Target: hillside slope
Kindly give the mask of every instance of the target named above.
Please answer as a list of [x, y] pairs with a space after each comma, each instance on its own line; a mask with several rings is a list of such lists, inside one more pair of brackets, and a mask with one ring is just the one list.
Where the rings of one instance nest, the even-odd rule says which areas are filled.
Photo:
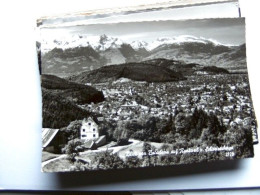
[[155, 59], [143, 61], [142, 63], [151, 65], [164, 67], [172, 70], [176, 72], [180, 73], [184, 76], [188, 76], [202, 74], [206, 74], [210, 75], [215, 74], [229, 74], [229, 72], [227, 69], [214, 66], [205, 66], [198, 64], [194, 63], [190, 63], [186, 64], [186, 63], [182, 61], [163, 59], [165, 58], [158, 58], [160, 59]]
[[102, 92], [98, 91], [92, 87], [79, 84], [67, 81], [58, 77], [51, 75], [41, 75], [42, 97], [42, 110], [43, 124], [43, 128], [60, 128], [65, 127], [69, 125], [71, 121], [80, 120], [94, 114], [80, 108], [77, 104], [97, 103], [105, 100]]
[[186, 63], [193, 63], [200, 64], [206, 66], [214, 66], [224, 68], [232, 72], [238, 72], [236, 71], [247, 72], [246, 59], [246, 49], [245, 44], [238, 46], [234, 46], [230, 47], [222, 45], [215, 45], [211, 43], [198, 43], [186, 42], [188, 43], [176, 44], [170, 44], [161, 45], [150, 52], [150, 55], [143, 59], [143, 61], [156, 59], [160, 58], [164, 58], [170, 60], [175, 60], [182, 61]]
[[66, 99], [43, 88], [42, 91], [42, 124], [43, 128], [60, 128], [65, 127], [69, 125], [71, 121], [77, 120], [81, 120], [91, 115], [92, 114], [87, 111], [83, 110], [76, 105], [72, 102]]
[[90, 102], [96, 103], [100, 102], [104, 100], [104, 97], [102, 92], [98, 91], [94, 88], [89, 86], [83, 85], [80, 84], [67, 81], [64, 79], [51, 75], [42, 75], [41, 78], [41, 84], [42, 88], [46, 89], [46, 90], [55, 95], [58, 95], [65, 99], [72, 101], [78, 104], [83, 104], [92, 103]]
[[69, 48], [64, 50], [59, 48], [55, 48], [43, 55], [42, 55], [41, 59], [42, 63], [42, 70], [41, 70], [43, 74], [52, 74], [60, 76], [60, 77], [69, 75], [76, 72], [81, 71], [95, 69], [102, 66], [106, 64], [107, 62], [106, 58], [103, 57], [96, 51], [90, 46], [86, 47], [81, 47]]
[[98, 83], [114, 81], [121, 78], [127, 78], [135, 81], [158, 82], [162, 82], [177, 81], [185, 79], [182, 74], [176, 72], [167, 68], [159, 66], [149, 64], [141, 63], [128, 63], [126, 64], [106, 66], [92, 71], [86, 72], [84, 72], [78, 75], [68, 78], [72, 81], [80, 83]]

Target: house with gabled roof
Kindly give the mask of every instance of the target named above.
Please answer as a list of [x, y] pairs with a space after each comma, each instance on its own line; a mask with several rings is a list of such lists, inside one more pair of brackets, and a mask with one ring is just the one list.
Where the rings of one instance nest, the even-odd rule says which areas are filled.
[[84, 140], [84, 145], [86, 149], [89, 149], [94, 150], [101, 146], [105, 145], [106, 143], [106, 136], [104, 135], [100, 135], [99, 128], [100, 121], [104, 121], [103, 117], [91, 118], [93, 117], [83, 118], [81, 129], [80, 127], [80, 139], [83, 140]]
[[87, 119], [85, 118], [83, 119], [81, 128], [80, 129], [80, 139], [85, 140], [92, 140], [98, 138], [99, 138], [99, 134], [98, 121], [94, 120], [92, 117], [88, 117]]

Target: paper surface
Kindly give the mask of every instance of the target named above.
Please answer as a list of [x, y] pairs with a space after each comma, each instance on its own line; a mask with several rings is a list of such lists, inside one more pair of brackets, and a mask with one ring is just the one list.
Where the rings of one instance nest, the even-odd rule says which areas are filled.
[[[25, 35], [22, 39], [16, 36], [12, 36], [12, 40], [16, 41], [16, 48], [20, 51], [15, 59], [13, 56], [13, 46], [11, 47], [10, 43], [12, 32], [17, 32], [17, 26], [7, 26], [9, 29], [8, 33], [4, 31], [5, 38], [2, 45], [5, 51], [10, 48], [11, 53], [5, 52], [6, 55], [2, 56], [3, 63], [10, 66], [4, 66], [4, 73], [12, 73], [12, 78], [10, 78], [10, 74], [6, 74], [1, 77], [1, 87], [7, 89], [6, 80], [11, 81], [8, 83], [8, 92], [9, 96], [2, 96], [1, 109], [4, 113], [1, 131], [0, 144], [1, 151], [0, 182], [1, 189], [44, 190], [67, 190], [71, 189], [78, 190], [165, 190], [190, 189], [205, 189], [251, 187], [260, 186], [258, 178], [259, 166], [259, 146], [255, 146], [255, 159], [242, 160], [237, 163], [212, 164], [212, 166], [204, 166], [198, 167], [190, 166], [186, 166], [181, 169], [177, 168], [179, 172], [175, 169], [167, 168], [154, 171], [149, 170], [140, 172], [139, 170], [126, 172], [127, 171], [117, 172], [111, 175], [111, 172], [103, 173], [99, 175], [87, 174], [47, 174], [40, 173], [41, 145], [41, 108], [38, 70], [36, 68], [36, 58], [32, 60], [32, 56], [35, 46], [33, 38], [35, 33], [32, 29], [35, 21], [32, 16], [36, 13], [29, 10], [25, 14], [18, 10], [19, 5], [14, 11], [14, 16], [19, 16], [20, 20], [24, 18], [23, 28], [19, 32]], [[250, 78], [250, 84], [257, 116], [259, 112], [259, 97], [258, 88], [259, 72], [258, 68], [254, 63], [258, 60], [257, 49], [259, 42], [259, 31], [255, 26], [257, 19], [257, 1], [253, 1], [249, 4], [241, 1], [242, 10], [242, 14], [247, 16], [246, 22], [247, 26], [247, 40], [248, 66]], [[52, 3], [53, 7], [47, 6], [48, 2], [44, 2], [47, 3], [40, 8], [36, 14], [51, 12], [61, 12], [65, 5], [59, 6]], [[13, 109], [21, 116], [15, 119], [20, 128], [14, 128], [13, 131], [2, 131], [9, 128], [13, 121]], [[20, 26], [17, 22], [17, 17], [10, 17], [8, 21], [13, 22]], [[17, 87], [17, 83], [27, 86], [22, 89]], [[20, 101], [15, 101], [18, 91]], [[73, 9], [73, 5], [69, 5], [66, 10]], [[15, 91], [9, 89], [12, 87], [16, 87]], [[20, 63], [29, 65], [22, 67]], [[6, 12], [6, 8], [1, 14]], [[14, 66], [17, 71], [13, 71]], [[31, 45], [25, 44], [29, 42]], [[16, 137], [12, 137], [15, 133]]]
[[40, 26], [41, 63], [43, 106], [43, 133], [47, 135], [44, 139], [42, 171], [71, 171], [162, 166], [217, 160], [252, 157], [253, 153], [252, 140], [252, 131], [256, 132], [255, 119], [249, 86], [246, 61], [245, 28], [245, 22], [243, 18], [210, 19], [190, 20], [163, 20], [130, 22], [83, 25], [82, 18], [62, 18], [65, 22], [59, 22], [60, 18], [45, 19]]

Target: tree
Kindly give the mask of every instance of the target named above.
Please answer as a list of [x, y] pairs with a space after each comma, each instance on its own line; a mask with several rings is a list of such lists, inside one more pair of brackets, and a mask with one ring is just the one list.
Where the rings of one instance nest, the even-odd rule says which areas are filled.
[[129, 138], [129, 134], [127, 130], [128, 129], [123, 129], [125, 130], [122, 130], [121, 134], [118, 138], [117, 141], [117, 145], [122, 146], [123, 145], [127, 145], [128, 143]]
[[63, 151], [68, 155], [67, 157], [70, 162], [73, 163], [76, 161], [76, 157], [79, 156], [79, 152], [83, 151], [84, 149], [83, 143], [82, 141], [78, 139], [74, 139], [74, 140], [69, 141], [67, 145], [64, 147]]
[[81, 125], [82, 125], [82, 120], [77, 120], [70, 122], [70, 124], [66, 127], [62, 128], [61, 131], [65, 132], [66, 136], [68, 139], [68, 141], [75, 139], [80, 137], [80, 133], [79, 133]]
[[114, 137], [117, 142], [118, 145], [126, 145], [128, 142], [129, 138], [129, 134], [127, 128], [126, 130], [126, 126], [124, 122], [120, 121], [119, 121], [115, 130], [113, 134]]
[[223, 101], [227, 101], [228, 99], [226, 94], [223, 94], [222, 97]]
[[190, 96], [188, 96], [187, 101], [189, 106], [192, 107], [194, 104], [193, 98]]
[[176, 131], [175, 130], [175, 128], [172, 114], [171, 114], [168, 119], [167, 123], [163, 129], [162, 128], [162, 133], [167, 133]]
[[203, 128], [205, 128], [207, 127], [208, 115], [203, 110], [195, 108], [195, 109], [191, 117], [190, 116], [190, 121], [188, 129], [189, 127], [190, 131], [189, 136], [191, 138], [199, 138], [201, 135]]
[[253, 140], [252, 133], [251, 129], [246, 129], [240, 126], [236, 126], [229, 129], [223, 136], [223, 140], [225, 143], [226, 144], [234, 147], [236, 157], [238, 158], [251, 157], [253, 156]]
[[131, 157], [126, 157], [126, 166], [129, 168], [136, 168], [140, 167], [142, 163], [142, 159], [140, 159], [136, 156], [129, 156]]
[[151, 166], [152, 162], [151, 161], [151, 155], [150, 157], [149, 152], [152, 148], [151, 144], [150, 144], [146, 142], [144, 142], [143, 145], [143, 152], [145, 156], [144, 157], [144, 162], [146, 166]]
[[220, 124], [220, 123], [216, 115], [212, 113], [211, 112], [208, 118], [208, 124], [209, 130], [210, 130], [212, 134], [217, 135], [220, 133], [222, 133], [222, 134], [226, 131], [226, 127], [224, 125]]
[[184, 113], [179, 113], [175, 118], [175, 122], [176, 132], [181, 133], [179, 134], [185, 135], [187, 134], [186, 130], [189, 129], [189, 121]]
[[108, 150], [107, 150], [104, 152], [98, 153], [96, 157], [95, 155], [95, 162], [97, 162], [97, 169], [113, 169], [122, 168], [126, 168], [126, 165], [122, 159], [116, 153], [114, 154]]
[[159, 141], [159, 136], [160, 136], [158, 131], [157, 128], [157, 122], [155, 117], [150, 117], [152, 118], [149, 118], [145, 125], [144, 137], [145, 141], [155, 141], [155, 142]]
[[109, 141], [116, 141], [116, 139], [114, 137], [114, 132], [117, 124], [114, 120], [110, 120], [108, 121], [104, 120], [103, 122], [99, 124], [99, 131], [100, 135], [105, 135], [108, 142]]
[[160, 156], [159, 161], [160, 164], [163, 165], [171, 165], [178, 164], [180, 160], [180, 156], [172, 155], [168, 154], [170, 155], [166, 155]]

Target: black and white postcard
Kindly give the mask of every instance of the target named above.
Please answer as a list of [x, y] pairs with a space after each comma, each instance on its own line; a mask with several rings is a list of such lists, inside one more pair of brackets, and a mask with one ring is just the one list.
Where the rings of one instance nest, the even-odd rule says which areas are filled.
[[150, 21], [102, 24], [80, 25], [56, 27], [45, 27], [40, 29], [41, 34], [39, 58], [40, 62], [43, 109], [42, 150], [42, 172], [83, 171], [145, 167], [164, 166], [222, 160], [253, 157], [253, 134], [256, 134], [256, 121], [250, 91], [246, 61], [245, 18], [221, 18], [213, 19]]

